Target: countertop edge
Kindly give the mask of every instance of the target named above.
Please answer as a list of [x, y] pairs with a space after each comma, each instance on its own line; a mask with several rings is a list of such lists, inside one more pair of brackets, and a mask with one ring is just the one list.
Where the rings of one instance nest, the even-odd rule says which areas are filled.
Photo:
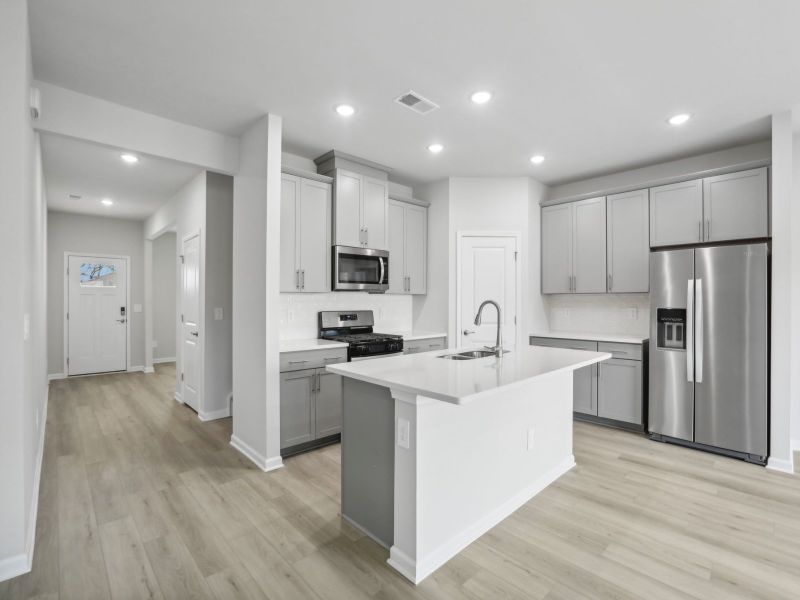
[[535, 337], [557, 339], [568, 339], [607, 342], [618, 343], [641, 344], [649, 340], [649, 335], [639, 334], [622, 334], [600, 333], [576, 332], [563, 332], [565, 331], [547, 332], [536, 331], [528, 333], [528, 337]]

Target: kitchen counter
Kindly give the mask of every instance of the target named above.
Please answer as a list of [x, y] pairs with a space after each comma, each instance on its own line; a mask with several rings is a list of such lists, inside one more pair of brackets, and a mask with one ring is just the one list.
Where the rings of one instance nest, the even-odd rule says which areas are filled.
[[384, 332], [382, 333], [387, 333], [395, 335], [401, 335], [405, 341], [414, 341], [430, 339], [443, 338], [447, 338], [447, 333], [441, 332], [429, 332], [417, 331], [413, 332], [405, 331], [388, 331]]
[[529, 334], [530, 337], [535, 337], [597, 341], [601, 341], [621, 343], [640, 344], [649, 339], [649, 334], [625, 334], [603, 333], [572, 332], [556, 331], [544, 332], [540, 330]]
[[459, 350], [422, 352], [326, 366], [327, 371], [342, 375], [343, 415], [341, 457], [341, 512], [343, 519], [389, 549], [388, 564], [416, 585], [575, 465], [572, 448], [573, 370], [611, 358], [611, 353], [531, 346], [524, 346], [503, 355], [456, 362], [439, 357]]
[[609, 353], [532, 346], [523, 346], [518, 349], [507, 353], [500, 359], [494, 356], [469, 360], [446, 360], [440, 356], [456, 353], [465, 349], [429, 352], [332, 365], [327, 367], [328, 371], [351, 378], [405, 392], [456, 404], [460, 404], [492, 393], [502, 388], [523, 384], [531, 380], [560, 371], [572, 371], [611, 358]]
[[348, 344], [346, 343], [314, 338], [315, 339], [306, 339], [284, 340], [280, 340], [280, 352], [282, 353], [306, 351], [336, 348], [347, 348]]

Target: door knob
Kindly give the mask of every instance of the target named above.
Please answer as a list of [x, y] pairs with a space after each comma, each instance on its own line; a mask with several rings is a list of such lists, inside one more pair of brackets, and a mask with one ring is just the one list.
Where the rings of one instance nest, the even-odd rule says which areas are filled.
[[126, 321], [125, 317], [120, 319], [115, 320], [120, 323], [125, 323]]
[[463, 335], [468, 335], [476, 333], [474, 330], [466, 330], [466, 329], [462, 331]]

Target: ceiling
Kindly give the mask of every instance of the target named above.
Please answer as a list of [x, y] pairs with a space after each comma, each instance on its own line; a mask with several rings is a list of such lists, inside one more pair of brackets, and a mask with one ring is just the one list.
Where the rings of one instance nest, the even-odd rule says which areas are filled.
[[[252, 0], [142, 0], [124, 3], [102, 0], [35, 0], [29, 4], [35, 77], [39, 79], [176, 120], [235, 135], [265, 111], [284, 116], [284, 148], [311, 158], [333, 148], [394, 167], [397, 180], [413, 183], [446, 177], [528, 175], [552, 184], [768, 138], [770, 113], [800, 102], [800, 34], [800, 3], [795, 0], [647, 0], [558, 0], [461, 0], [457, 2], [347, 0], [307, 2]], [[392, 102], [411, 88], [442, 107], [424, 117]], [[495, 98], [483, 107], [470, 103], [469, 94], [480, 89], [492, 90]], [[664, 120], [681, 111], [694, 115], [688, 124], [671, 128]], [[341, 101], [355, 105], [357, 113], [346, 120], [332, 110]], [[434, 141], [444, 144], [444, 152], [434, 156], [425, 149]], [[548, 157], [536, 167], [527, 159], [538, 152]]]
[[[46, 188], [48, 208], [52, 210], [139, 220], [147, 218], [202, 169], [197, 167], [159, 158], [139, 154], [139, 162], [134, 165], [128, 165], [119, 158], [124, 149], [112, 148], [84, 141], [43, 133], [41, 137], [43, 166]], [[107, 207], [100, 201], [105, 198], [111, 199], [114, 203]], [[69, 198], [70, 194], [80, 195], [80, 199]]]

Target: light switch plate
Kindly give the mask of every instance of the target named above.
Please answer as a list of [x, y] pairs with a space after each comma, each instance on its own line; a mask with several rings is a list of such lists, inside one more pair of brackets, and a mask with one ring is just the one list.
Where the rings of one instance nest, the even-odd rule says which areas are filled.
[[400, 448], [410, 449], [410, 422], [406, 419], [402, 418], [398, 418], [397, 425], [397, 443]]
[[219, 321], [223, 320], [223, 308], [219, 307], [215, 307], [214, 310], [214, 320]]
[[25, 312], [23, 320], [23, 340], [28, 341], [30, 337], [30, 314], [26, 313]]
[[133, 312], [136, 313], [141, 313], [142, 311], [142, 305], [140, 304], [134, 304], [133, 307]]
[[527, 434], [527, 450], [530, 450], [529, 451], [534, 449], [535, 437], [535, 431], [532, 427], [528, 429]]

